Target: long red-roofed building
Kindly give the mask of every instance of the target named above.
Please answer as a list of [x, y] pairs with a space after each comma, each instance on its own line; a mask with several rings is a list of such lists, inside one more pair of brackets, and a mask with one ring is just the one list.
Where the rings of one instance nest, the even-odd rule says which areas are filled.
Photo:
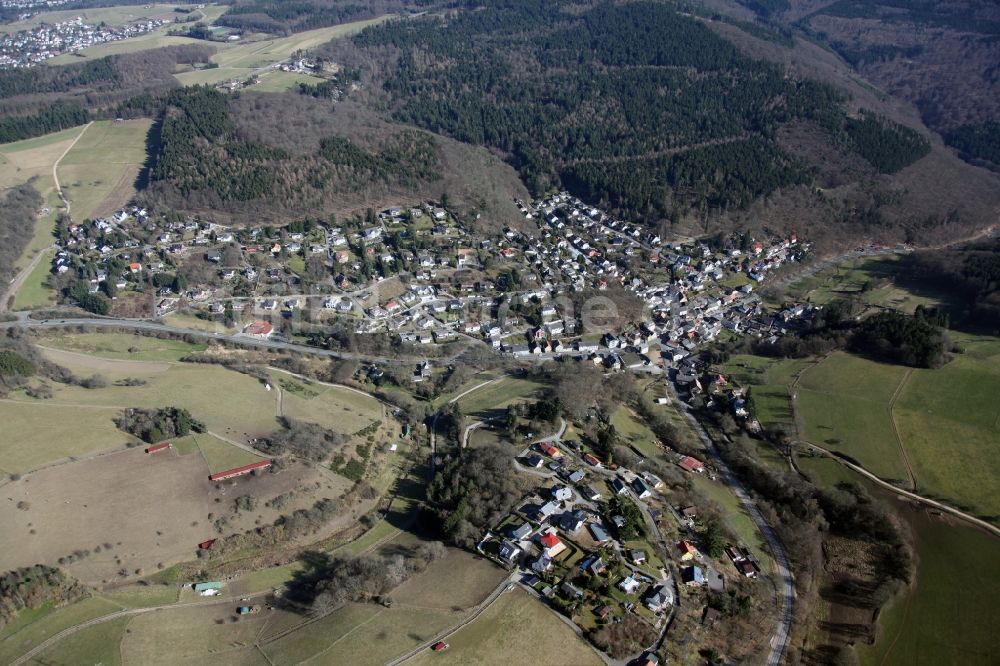
[[700, 461], [692, 457], [687, 456], [678, 463], [679, 466], [686, 471], [693, 472], [701, 472], [705, 465]]
[[162, 442], [146, 448], [144, 452], [148, 454], [155, 453], [161, 451], [168, 450], [171, 446], [169, 442]]
[[264, 460], [210, 475], [209, 478], [212, 481], [219, 481], [250, 473], [255, 470], [269, 467], [273, 462], [269, 460]]

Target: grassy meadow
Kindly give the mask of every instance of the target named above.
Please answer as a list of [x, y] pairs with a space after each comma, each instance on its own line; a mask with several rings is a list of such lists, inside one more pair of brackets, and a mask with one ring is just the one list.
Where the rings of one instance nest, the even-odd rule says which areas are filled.
[[118, 360], [155, 361], [178, 361], [184, 356], [205, 350], [207, 345], [190, 343], [179, 340], [163, 339], [126, 333], [74, 333], [48, 337], [43, 340], [42, 345], [97, 357]]
[[8, 664], [21, 655], [67, 628], [92, 619], [118, 611], [121, 607], [109, 601], [96, 597], [91, 597], [61, 608], [44, 607], [42, 611], [30, 615], [25, 622], [17, 621], [0, 632], [0, 663]]
[[47, 210], [43, 210], [36, 223], [33, 235], [21, 257], [15, 265], [20, 269], [27, 265], [37, 253], [52, 244], [55, 219], [61, 205], [53, 177], [53, 167], [81, 133], [84, 127], [76, 127], [39, 137], [0, 145], [0, 189], [18, 186], [30, 181], [42, 197]]
[[796, 408], [804, 439], [824, 447], [850, 456], [879, 477], [905, 484], [909, 483], [907, 470], [893, 426], [890, 410], [890, 402], [908, 373], [905, 367], [878, 363], [842, 352], [836, 352], [803, 373], [798, 384], [793, 390]]
[[533, 399], [544, 386], [534, 381], [524, 379], [507, 377], [495, 383], [476, 390], [456, 402], [464, 414], [485, 416], [494, 415], [511, 404]]
[[893, 413], [917, 480], [918, 492], [951, 501], [977, 514], [997, 520], [1000, 515], [1000, 460], [997, 455], [1000, 436], [1000, 340], [959, 339], [959, 344], [966, 344], [978, 358], [970, 354], [959, 355], [944, 367], [933, 370], [918, 369], [913, 372], [897, 400]]
[[147, 137], [152, 121], [148, 119], [121, 121], [96, 121], [89, 126], [77, 142], [61, 160], [57, 170], [64, 194], [71, 204], [74, 218], [79, 220], [109, 214], [127, 203], [135, 193], [134, 184], [141, 168], [147, 159]]
[[511, 663], [512, 655], [525, 654], [525, 650], [530, 651], [532, 661], [544, 664], [572, 664], [579, 666], [603, 664], [596, 653], [549, 609], [518, 588], [505, 594], [473, 622], [447, 638], [450, 648], [442, 653], [424, 652], [408, 663], [420, 666], [427, 664], [474, 664], [484, 666], [506, 666]]

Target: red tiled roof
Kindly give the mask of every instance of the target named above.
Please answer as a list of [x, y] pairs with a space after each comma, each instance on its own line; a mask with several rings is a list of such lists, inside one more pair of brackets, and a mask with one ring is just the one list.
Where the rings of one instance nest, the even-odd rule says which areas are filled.
[[546, 548], [553, 548], [561, 543], [560, 539], [553, 533], [547, 533], [541, 536], [540, 541]]
[[254, 321], [245, 328], [244, 333], [252, 335], [269, 335], [273, 330], [273, 326], [269, 322], [263, 321]]
[[703, 463], [692, 457], [688, 456], [683, 459], [678, 463], [681, 468], [689, 471], [693, 471], [703, 467]]

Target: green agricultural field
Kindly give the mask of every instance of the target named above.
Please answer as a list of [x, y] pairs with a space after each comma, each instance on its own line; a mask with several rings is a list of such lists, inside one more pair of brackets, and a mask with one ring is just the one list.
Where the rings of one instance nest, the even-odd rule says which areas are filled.
[[99, 664], [103, 666], [120, 666], [122, 662], [119, 645], [131, 620], [131, 617], [122, 617], [85, 628], [63, 639], [30, 660], [27, 664], [38, 666], [73, 666], [79, 664]]
[[874, 362], [838, 351], [803, 373], [797, 387], [793, 389], [795, 404], [804, 439], [829, 449], [849, 455], [873, 473], [885, 479], [906, 483], [909, 477], [900, 446], [893, 428], [890, 412], [890, 402], [908, 372], [904, 367]]
[[857, 649], [862, 666], [879, 666], [885, 664], [957, 664], [977, 666], [995, 663], [1000, 640], [996, 631], [996, 601], [1000, 596], [1000, 543], [997, 538], [975, 529], [934, 517], [898, 503], [896, 508], [907, 521], [913, 534], [917, 565], [915, 586], [893, 603], [880, 615], [879, 632], [875, 646], [859, 645]]
[[916, 369], [910, 376], [897, 401], [893, 413], [917, 481], [918, 492], [949, 500], [978, 514], [996, 519], [1000, 514], [1000, 461], [996, 453], [1000, 440], [1000, 369], [995, 361], [1000, 360], [1000, 340], [978, 345], [977, 352], [993, 354], [983, 359], [960, 355], [939, 370]]
[[271, 93], [278, 93], [297, 88], [300, 83], [314, 85], [325, 80], [319, 77], [299, 73], [276, 71], [263, 74], [259, 83], [248, 89], [254, 92]]
[[[340, 433], [350, 435], [362, 430], [380, 418], [382, 413], [381, 406], [375, 398], [343, 388], [315, 383], [305, 385], [294, 379], [308, 391], [282, 390], [282, 415], [295, 419], [314, 422]], [[281, 387], [280, 381], [288, 381], [291, 377], [275, 371], [272, 375], [272, 382]]]
[[205, 434], [199, 434], [193, 436], [199, 450], [207, 463], [210, 473], [214, 474], [257, 462], [266, 459], [262, 456], [256, 455], [213, 436]]
[[94, 597], [82, 600], [65, 607], [41, 614], [31, 623], [19, 626], [17, 631], [4, 636], [0, 642], [0, 663], [8, 664], [18, 657], [65, 629], [94, 618], [100, 617], [118, 611], [120, 607], [106, 600]]
[[142, 19], [167, 19], [171, 20], [180, 15], [174, 11], [175, 7], [194, 8], [193, 4], [152, 4], [143, 6], [135, 5], [128, 5], [52, 11], [43, 11], [27, 19], [0, 25], [0, 33], [12, 33], [37, 27], [44, 23], [56, 23], [82, 17], [85, 23], [96, 24], [105, 23], [111, 26], [121, 26]]
[[43, 338], [42, 345], [103, 358], [119, 360], [152, 361], [177, 361], [184, 356], [206, 350], [207, 346], [203, 344], [188, 343], [180, 340], [164, 339], [126, 333], [75, 333]]
[[457, 404], [464, 414], [470, 414], [485, 415], [490, 412], [497, 412], [516, 402], [521, 402], [534, 398], [544, 385], [530, 380], [508, 377], [500, 381], [476, 390], [459, 400]]
[[128, 585], [100, 592], [100, 597], [127, 608], [141, 608], [171, 604], [178, 602], [180, 590], [178, 587], [169, 585]]
[[102, 409], [92, 409], [80, 406], [59, 406], [44, 402], [21, 404], [4, 402], [0, 404], [0, 421], [3, 425], [3, 435], [0, 439], [0, 473], [5, 475], [17, 473], [22, 474], [62, 459], [85, 456], [117, 448], [138, 440], [116, 428], [113, 421], [117, 411]]
[[637, 449], [645, 456], [651, 458], [656, 456], [661, 452], [658, 446], [658, 439], [653, 432], [632, 413], [627, 407], [619, 406], [612, 417], [612, 424], [620, 438]]
[[13, 310], [23, 310], [37, 308], [43, 308], [54, 304], [55, 300], [54, 292], [46, 284], [51, 274], [52, 259], [55, 251], [44, 251], [44, 255], [22, 284], [15, 297]]
[[[164, 370], [160, 364], [154, 364], [154, 370], [143, 369], [143, 363], [132, 363], [128, 372], [113, 374], [114, 368], [99, 371], [113, 381], [124, 374], [145, 380], [147, 384], [140, 386], [121, 386], [111, 385], [101, 389], [87, 389], [75, 386], [53, 385], [54, 397], [44, 404], [55, 406], [62, 405], [104, 407], [109, 418], [113, 418], [124, 407], [157, 408], [168, 406], [185, 407], [196, 418], [204, 422], [210, 431], [236, 439], [273, 432], [277, 427], [275, 393], [266, 391], [258, 379], [216, 366], [188, 365], [173, 365]], [[29, 403], [36, 402], [28, 397], [16, 396], [17, 400]]]
[[[168, 665], [184, 663], [219, 663], [218, 658], [239, 656], [237, 663], [257, 664], [263, 661], [252, 647], [257, 635], [264, 627], [270, 614], [266, 612], [233, 620], [235, 607], [231, 601], [217, 604], [178, 607], [136, 615], [129, 626], [129, 631], [119, 645], [125, 664]], [[221, 663], [234, 663], [230, 660]]]
[[446, 639], [451, 648], [438, 654], [428, 651], [416, 656], [410, 663], [420, 666], [426, 665], [473, 664], [481, 666], [507, 666], [511, 661], [511, 655], [526, 654], [525, 649], [530, 652], [532, 662], [543, 664], [573, 664], [577, 666], [598, 665], [603, 663], [596, 653], [549, 609], [519, 588], [505, 594], [476, 620]]
[[120, 122], [114, 121], [94, 121], [59, 163], [58, 174], [65, 195], [71, 204], [74, 218], [81, 219], [108, 214], [126, 203], [135, 194], [134, 185], [140, 169], [147, 159], [147, 135], [152, 123], [147, 118]]

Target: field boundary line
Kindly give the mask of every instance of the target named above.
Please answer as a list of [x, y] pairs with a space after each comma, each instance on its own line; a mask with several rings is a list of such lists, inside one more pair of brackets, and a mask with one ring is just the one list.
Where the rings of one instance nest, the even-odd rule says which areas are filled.
[[385, 612], [385, 608], [380, 608], [374, 615], [351, 628], [351, 629], [336, 639], [329, 645], [321, 651], [300, 662], [300, 664], [305, 664], [314, 660], [327, 652], [340, 642], [362, 627], [372, 622], [381, 616]]
[[901, 488], [883, 480], [859, 465], [855, 464], [844, 459], [834, 453], [807, 440], [802, 440], [803, 443], [864, 476], [879, 485], [887, 489], [900, 494], [907, 498], [951, 514], [986, 530], [995, 536], [1000, 537], [1000, 528], [986, 521], [966, 513], [949, 505]]
[[894, 408], [897, 400], [913, 372], [913, 368], [907, 368], [888, 403], [888, 410], [891, 427], [900, 452], [901, 457], [909, 479], [911, 490], [915, 492], [917, 488], [916, 478], [913, 472], [912, 467], [909, 461], [904, 443], [898, 429], [894, 413]]

